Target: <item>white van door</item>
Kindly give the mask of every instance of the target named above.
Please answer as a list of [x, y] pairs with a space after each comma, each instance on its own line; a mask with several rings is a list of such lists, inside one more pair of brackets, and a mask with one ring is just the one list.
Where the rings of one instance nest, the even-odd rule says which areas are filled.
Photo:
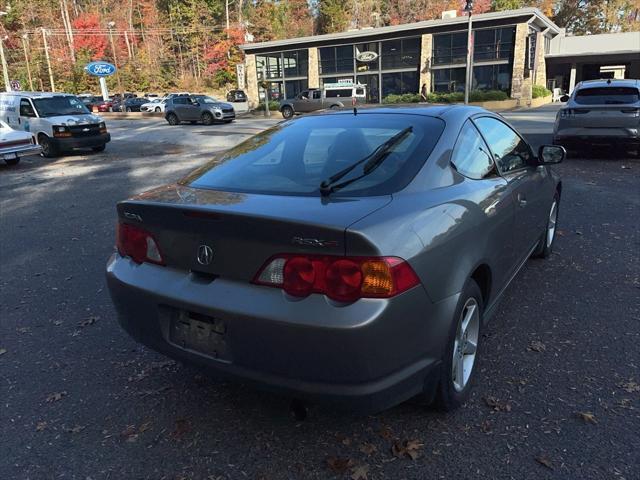
[[37, 118], [34, 107], [30, 99], [22, 97], [24, 98], [20, 98], [19, 108], [18, 127], [14, 126], [13, 128], [19, 130], [23, 130], [29, 132], [31, 131], [31, 127], [32, 119]]

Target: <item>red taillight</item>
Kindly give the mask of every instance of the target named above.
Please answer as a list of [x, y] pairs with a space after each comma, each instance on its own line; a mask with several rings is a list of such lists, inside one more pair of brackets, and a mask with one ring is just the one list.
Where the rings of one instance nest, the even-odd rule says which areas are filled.
[[120, 222], [117, 227], [116, 244], [118, 251], [122, 256], [129, 256], [134, 262], [139, 263], [147, 262], [164, 265], [164, 262], [157, 243], [152, 234], [136, 226]]
[[290, 296], [305, 297], [312, 293], [320, 293], [336, 301], [351, 302], [361, 298], [389, 298], [399, 294], [419, 284], [419, 279], [411, 267], [402, 259], [395, 257], [360, 257], [314, 256], [283, 254], [271, 258], [260, 270], [254, 279], [254, 283], [284, 289]]

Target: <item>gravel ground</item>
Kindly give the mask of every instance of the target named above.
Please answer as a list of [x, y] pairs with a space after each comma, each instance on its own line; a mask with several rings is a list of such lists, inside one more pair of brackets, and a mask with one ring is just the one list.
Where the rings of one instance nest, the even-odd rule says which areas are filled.
[[[102, 155], [75, 155], [55, 160], [27, 159], [16, 168], [0, 167], [0, 453], [0, 479], [392, 479], [487, 478], [512, 479], [638, 479], [640, 441], [640, 162], [602, 151], [611, 158], [571, 158], [557, 168], [565, 178], [556, 251], [548, 261], [530, 261], [509, 288], [497, 314], [485, 330], [478, 381], [470, 402], [454, 413], [444, 414], [409, 403], [373, 416], [356, 416], [314, 406], [305, 422], [291, 418], [287, 399], [214, 380], [135, 344], [118, 326], [104, 283], [104, 264], [114, 245], [115, 201], [176, 178], [206, 160], [207, 152], [228, 146], [274, 122], [245, 119], [219, 128], [187, 126], [172, 130], [159, 121], [112, 123], [113, 141]], [[506, 114], [535, 144], [549, 141], [555, 107]]]

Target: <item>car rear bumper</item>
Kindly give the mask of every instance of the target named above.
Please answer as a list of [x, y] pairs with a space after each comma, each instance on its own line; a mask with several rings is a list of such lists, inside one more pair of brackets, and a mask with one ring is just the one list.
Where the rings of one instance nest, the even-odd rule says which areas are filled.
[[11, 147], [2, 149], [0, 149], [0, 159], [8, 159], [40, 154], [41, 148], [39, 145], [29, 144], [28, 145]]
[[106, 134], [95, 135], [84, 137], [74, 137], [52, 138], [51, 141], [59, 150], [69, 150], [77, 148], [88, 148], [101, 146], [111, 141], [110, 133], [104, 133]]
[[603, 143], [620, 142], [632, 144], [636, 144], [640, 143], [640, 128], [608, 127], [599, 128], [591, 127], [572, 127], [559, 129], [554, 134], [554, 143], [575, 143], [579, 142], [584, 145]]
[[[425, 385], [434, 385], [433, 378], [438, 369], [458, 299], [457, 295], [433, 304], [422, 287], [416, 287], [391, 300], [365, 299], [340, 307], [318, 294], [302, 299], [290, 299], [281, 290], [222, 279], [204, 280], [187, 272], [146, 264], [139, 265], [114, 253], [107, 265], [107, 283], [122, 326], [134, 339], [168, 356], [205, 367], [221, 375], [252, 383], [259, 387], [313, 402], [329, 403], [361, 411], [378, 411], [394, 405], [424, 391]], [[216, 346], [216, 352], [203, 353], [176, 343], [171, 337], [175, 325], [183, 315], [206, 316], [222, 325], [224, 347]]]

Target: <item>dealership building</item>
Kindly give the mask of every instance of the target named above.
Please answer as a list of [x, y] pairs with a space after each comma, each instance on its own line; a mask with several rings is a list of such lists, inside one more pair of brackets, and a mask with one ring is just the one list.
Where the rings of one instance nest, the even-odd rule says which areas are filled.
[[[367, 28], [337, 33], [242, 45], [245, 56], [245, 86], [250, 102], [254, 104], [263, 98], [266, 86], [274, 99], [292, 98], [302, 91], [332, 83], [356, 83], [366, 85], [367, 102], [378, 103], [389, 95], [426, 92], [452, 92], [465, 90], [468, 17], [455, 17], [455, 12], [445, 12], [442, 19], [378, 28]], [[533, 84], [570, 91], [578, 81], [593, 78], [619, 77], [626, 78], [640, 78], [640, 32], [570, 37], [536, 8], [525, 8], [516, 10], [473, 15], [473, 68], [472, 89], [502, 90], [525, 106], [531, 102]]]

